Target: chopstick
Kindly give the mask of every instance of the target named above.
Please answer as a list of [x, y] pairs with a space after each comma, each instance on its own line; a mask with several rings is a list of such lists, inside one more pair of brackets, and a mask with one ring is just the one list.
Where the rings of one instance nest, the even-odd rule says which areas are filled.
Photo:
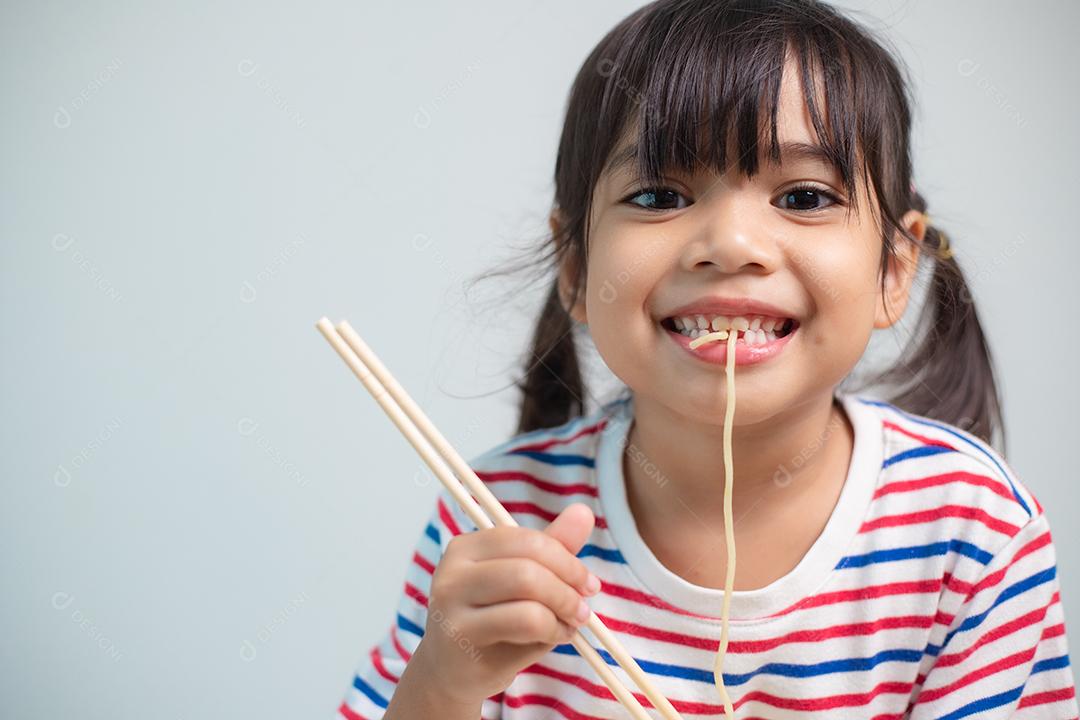
[[[477, 527], [516, 526], [516, 521], [432, 423], [347, 321], [340, 322], [336, 329], [324, 316], [315, 325], [355, 374]], [[591, 613], [586, 625], [666, 720], [683, 720], [672, 705], [651, 683], [636, 662], [595, 614]], [[580, 630], [570, 642], [635, 720], [651, 720], [633, 693], [625, 688]]]

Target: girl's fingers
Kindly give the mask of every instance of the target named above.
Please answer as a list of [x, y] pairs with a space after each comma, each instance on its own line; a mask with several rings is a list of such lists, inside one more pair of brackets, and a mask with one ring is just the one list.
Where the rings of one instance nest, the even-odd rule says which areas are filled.
[[474, 609], [471, 613], [467, 638], [471, 642], [480, 647], [502, 642], [518, 645], [540, 644], [553, 645], [568, 642], [575, 633], [575, 629], [560, 621], [549, 608], [538, 602], [527, 600], [517, 600]]
[[468, 605], [479, 607], [514, 601], [527, 600], [537, 602], [549, 609], [559, 620], [574, 627], [582, 626], [589, 616], [589, 609], [580, 593], [545, 566], [536, 561], [525, 558], [499, 558], [478, 563], [471, 574], [468, 585], [462, 589], [461, 601]]
[[592, 575], [581, 560], [571, 553], [556, 539], [538, 530], [518, 527], [497, 527], [485, 530], [481, 533], [470, 533], [454, 539], [468, 542], [467, 555], [476, 562], [501, 558], [521, 557], [530, 559], [548, 568], [584, 596], [592, 596], [600, 589], [599, 580]]

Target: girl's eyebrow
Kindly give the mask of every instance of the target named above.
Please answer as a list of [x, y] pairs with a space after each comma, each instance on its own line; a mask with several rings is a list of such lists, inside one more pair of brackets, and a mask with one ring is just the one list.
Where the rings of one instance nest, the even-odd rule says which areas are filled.
[[801, 142], [785, 142], [780, 145], [781, 156], [780, 164], [787, 162], [796, 162], [802, 160], [819, 162], [831, 168], [835, 167], [829, 152], [823, 147], [817, 144]]
[[[807, 161], [818, 162], [833, 170], [837, 169], [829, 153], [824, 147], [812, 143], [788, 141], [779, 145], [781, 155], [779, 165], [801, 161]], [[608, 163], [605, 172], [614, 174], [635, 159], [638, 151], [637, 143], [631, 143], [613, 154]]]

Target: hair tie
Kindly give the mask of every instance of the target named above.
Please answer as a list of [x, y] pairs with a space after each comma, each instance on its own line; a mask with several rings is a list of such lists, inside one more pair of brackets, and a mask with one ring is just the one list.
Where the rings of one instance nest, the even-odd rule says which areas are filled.
[[[936, 252], [937, 258], [941, 260], [947, 260], [954, 257], [954, 253], [951, 247], [948, 235], [939, 228], [935, 228], [935, 231], [938, 235], [940, 239]], [[924, 220], [927, 227], [931, 227], [931, 219], [928, 212], [923, 212]], [[910, 181], [910, 190], [913, 195], [917, 193], [914, 181]]]
[[954, 257], [954, 253], [949, 241], [949, 236], [939, 229], [938, 232], [940, 240], [937, 252], [939, 258], [943, 260], [947, 260]]
[[[951, 246], [948, 235], [942, 229], [934, 227], [935, 231], [939, 237], [939, 244], [936, 250], [937, 258], [941, 260], [947, 260], [954, 257], [954, 252]], [[924, 221], [928, 228], [932, 226], [931, 219], [929, 213], [923, 212]]]

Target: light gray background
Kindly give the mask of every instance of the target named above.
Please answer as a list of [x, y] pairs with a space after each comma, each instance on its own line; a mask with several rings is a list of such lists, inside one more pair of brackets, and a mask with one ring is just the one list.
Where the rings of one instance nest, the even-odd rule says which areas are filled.
[[[466, 299], [460, 283], [544, 232], [556, 143], [571, 79], [594, 43], [638, 2], [190, 3], [169, 8], [136, 2], [107, 4], [5, 3], [0, 27], [2, 112], [0, 201], [0, 318], [5, 359], [2, 383], [3, 573], [0, 716], [124, 718], [329, 717], [351, 681], [352, 669], [391, 621], [405, 568], [436, 489], [407, 445], [312, 326], [321, 315], [350, 319], [464, 454], [470, 457], [509, 437], [517, 395], [509, 387], [538, 297], [534, 290], [492, 315], [482, 302], [507, 286], [490, 283]], [[1011, 440], [1009, 461], [1050, 512], [1074, 649], [1080, 645], [1080, 563], [1075, 448], [1077, 252], [1077, 6], [1076, 2], [851, 2], [898, 45], [918, 82], [917, 179], [969, 271], [1000, 367]]]

